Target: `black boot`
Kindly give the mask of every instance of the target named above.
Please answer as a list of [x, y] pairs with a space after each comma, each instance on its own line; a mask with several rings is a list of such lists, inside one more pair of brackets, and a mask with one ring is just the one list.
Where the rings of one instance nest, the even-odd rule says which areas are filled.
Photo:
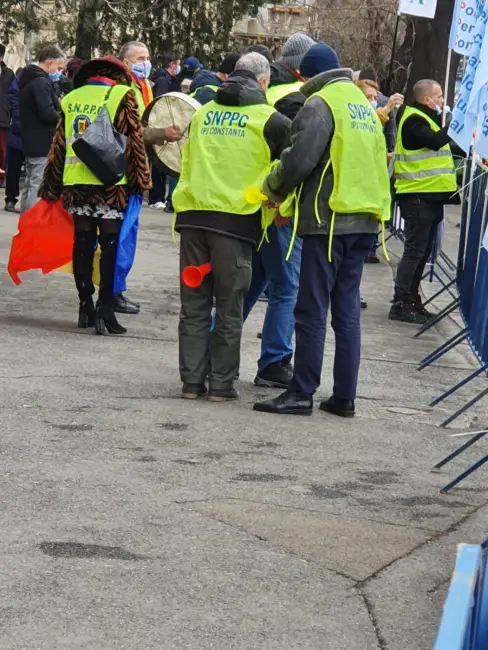
[[399, 301], [401, 302], [394, 302], [389, 313], [389, 319], [391, 320], [420, 325], [427, 323], [428, 318], [416, 310], [414, 303], [409, 303]]
[[96, 315], [95, 330], [96, 334], [102, 335], [107, 331], [112, 334], [123, 334], [128, 331], [117, 321], [114, 310], [114, 300], [113, 289], [118, 240], [118, 234], [101, 234], [99, 239], [101, 247], [99, 300], [97, 304]]
[[95, 310], [92, 297], [95, 289], [94, 288], [92, 277], [93, 269], [93, 263], [96, 241], [96, 231], [76, 231], [75, 236], [73, 250], [73, 271], [80, 302], [77, 328], [82, 328], [93, 327], [95, 324]]
[[427, 318], [428, 319], [435, 318], [436, 314], [427, 310], [423, 304], [420, 296], [415, 296], [414, 301], [415, 308], [418, 314]]

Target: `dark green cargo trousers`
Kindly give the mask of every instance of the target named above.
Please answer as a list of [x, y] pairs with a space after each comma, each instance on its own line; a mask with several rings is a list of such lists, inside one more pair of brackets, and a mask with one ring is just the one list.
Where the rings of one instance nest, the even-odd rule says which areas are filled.
[[[210, 261], [214, 270], [205, 277], [199, 288], [188, 288], [180, 281], [181, 309], [179, 327], [179, 355], [180, 375], [183, 383], [202, 384], [209, 376], [209, 386], [214, 389], [227, 389], [232, 387], [235, 378], [239, 371], [241, 338], [243, 321], [243, 302], [250, 285], [252, 270], [252, 247], [250, 243], [210, 231], [187, 228], [181, 230], [180, 251], [180, 272], [188, 265], [198, 266]], [[216, 320], [214, 330], [210, 333], [213, 296], [216, 300]]]

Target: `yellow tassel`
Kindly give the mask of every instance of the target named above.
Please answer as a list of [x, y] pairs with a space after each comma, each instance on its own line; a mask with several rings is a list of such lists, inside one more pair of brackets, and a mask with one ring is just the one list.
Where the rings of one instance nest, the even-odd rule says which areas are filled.
[[303, 182], [299, 189], [298, 194], [295, 189], [295, 202], [293, 220], [293, 229], [289, 247], [287, 253], [285, 257], [285, 261], [289, 261], [293, 247], [295, 241], [298, 228], [299, 212], [299, 204], [302, 192], [303, 186]]
[[335, 217], [336, 215], [335, 210], [332, 214], [329, 236], [328, 249], [328, 259], [329, 263], [332, 263], [332, 248], [333, 238], [335, 223]]
[[381, 238], [382, 248], [385, 259], [389, 262], [390, 260], [386, 245], [385, 230], [385, 222], [381, 220]]

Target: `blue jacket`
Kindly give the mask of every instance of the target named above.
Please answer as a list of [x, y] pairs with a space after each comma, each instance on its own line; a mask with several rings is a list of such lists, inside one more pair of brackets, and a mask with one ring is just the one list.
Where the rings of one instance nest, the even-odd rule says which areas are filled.
[[20, 126], [19, 92], [19, 77], [21, 73], [18, 73], [11, 81], [8, 91], [8, 100], [10, 112], [11, 122], [10, 130], [8, 138], [8, 146], [15, 149], [23, 150], [21, 137]]
[[215, 73], [207, 70], [202, 70], [193, 80], [190, 87], [190, 95], [196, 91], [197, 91], [194, 97], [199, 103], [203, 105], [215, 99], [216, 91], [211, 88], [203, 88], [203, 86], [211, 85], [214, 86], [219, 86], [223, 83], [216, 75]]

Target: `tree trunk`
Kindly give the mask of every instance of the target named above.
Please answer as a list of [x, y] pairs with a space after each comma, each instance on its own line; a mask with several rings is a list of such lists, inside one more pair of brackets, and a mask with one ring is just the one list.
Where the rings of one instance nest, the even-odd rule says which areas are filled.
[[78, 19], [76, 33], [76, 37], [75, 56], [83, 60], [87, 60], [92, 59], [93, 51], [97, 46], [99, 42], [98, 12], [99, 6], [99, 0], [81, 0], [78, 11]]
[[[413, 22], [415, 34], [415, 42], [413, 48], [412, 64], [408, 83], [407, 96], [411, 100], [413, 85], [421, 79], [432, 79], [438, 81], [444, 89], [446, 73], [449, 35], [454, 8], [455, 0], [438, 0], [436, 14], [434, 19], [413, 18]], [[446, 94], [446, 100], [452, 104], [454, 95], [455, 75], [459, 62], [459, 55], [452, 53], [449, 87]]]

